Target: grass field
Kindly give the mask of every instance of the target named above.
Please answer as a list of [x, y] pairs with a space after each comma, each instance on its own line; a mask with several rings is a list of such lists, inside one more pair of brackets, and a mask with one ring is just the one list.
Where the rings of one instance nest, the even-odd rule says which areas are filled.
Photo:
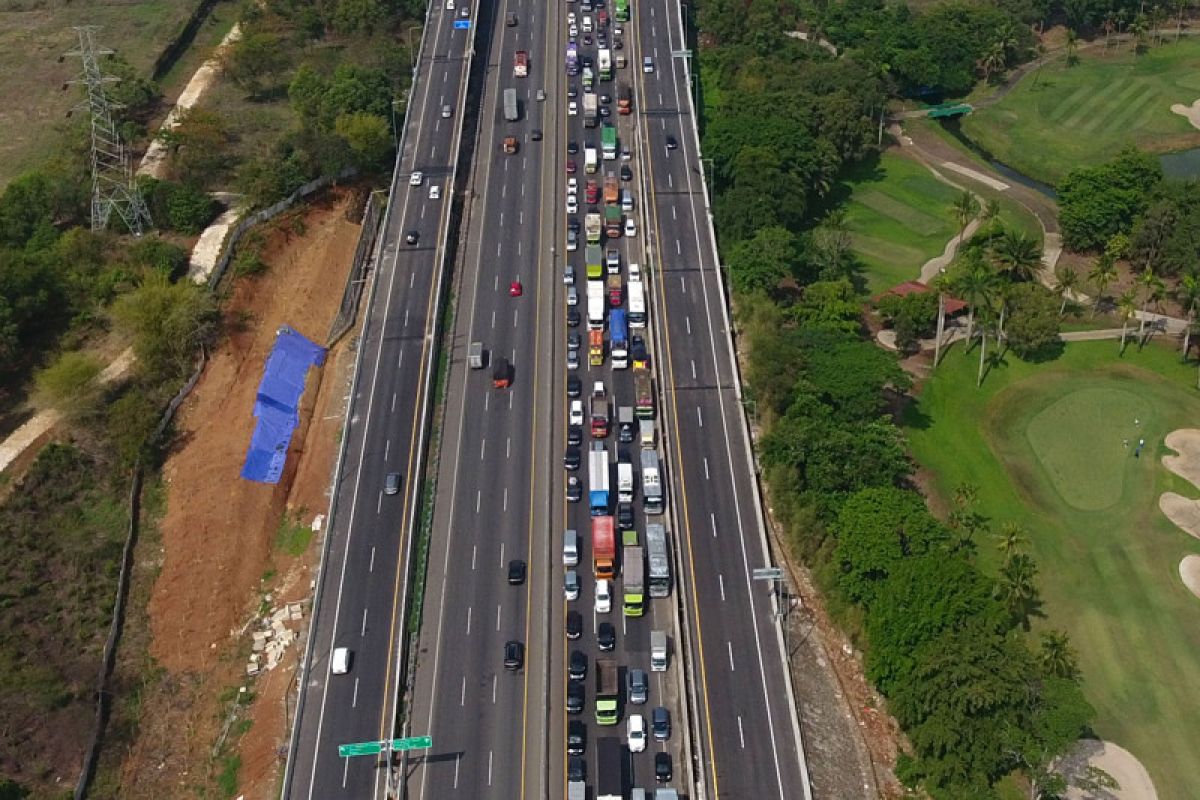
[[58, 63], [60, 56], [78, 47], [78, 38], [71, 26], [99, 25], [98, 43], [119, 53], [145, 75], [167, 42], [179, 31], [199, 0], [94, 0], [84, 3], [69, 3], [64, 0], [20, 0], [0, 5], [0, 187], [48, 158], [57, 142], [51, 132], [84, 97], [81, 86], [61, 87], [81, 71], [81, 60], [71, 56]]
[[1069, 68], [1064, 61], [1056, 61], [1025, 77], [1001, 102], [963, 117], [962, 130], [995, 158], [1030, 176], [1054, 184], [1073, 167], [1103, 162], [1129, 143], [1157, 153], [1200, 146], [1200, 132], [1169, 108], [1176, 103], [1188, 105], [1200, 98], [1200, 40], [1186, 39], [1155, 47], [1138, 56], [1128, 46], [1105, 53], [1102, 47], [1081, 51], [1079, 64]]
[[865, 276], [871, 293], [877, 293], [904, 281], [916, 279], [924, 262], [942, 252], [946, 244], [957, 232], [951, 208], [958, 191], [938, 180], [923, 166], [909, 159], [886, 152], [876, 161], [860, 165], [848, 174], [836, 191], [845, 198], [846, 225], [851, 235], [854, 250], [866, 268]]
[[[1176, 352], [1153, 346], [1118, 359], [1116, 342], [1071, 343], [1060, 358], [1046, 365], [1027, 364], [1011, 355], [975, 389], [976, 358], [953, 348], [906, 417], [915, 458], [933, 473], [933, 488], [944, 499], [963, 481], [979, 486], [979, 509], [994, 527], [1013, 519], [1028, 529], [1048, 618], [1037, 624], [1067, 629], [1080, 655], [1087, 695], [1097, 709], [1096, 733], [1131, 750], [1149, 769], [1161, 798], [1194, 797], [1194, 766], [1200, 762], [1200, 635], [1200, 602], [1183, 587], [1176, 568], [1183, 555], [1200, 552], [1200, 543], [1171, 524], [1157, 509], [1157, 497], [1165, 490], [1196, 497], [1198, 490], [1167, 471], [1160, 462], [1165, 434], [1200, 420], [1200, 395], [1195, 391], [1196, 369], [1179, 364]], [[979, 541], [979, 558], [985, 569], [993, 569], [1000, 556], [992, 539]], [[1132, 457], [1137, 441], [1144, 436], [1148, 445], [1140, 458]]]

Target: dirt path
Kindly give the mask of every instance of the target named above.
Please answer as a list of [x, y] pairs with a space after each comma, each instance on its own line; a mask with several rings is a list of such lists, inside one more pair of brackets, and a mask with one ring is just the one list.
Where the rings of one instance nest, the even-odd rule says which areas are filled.
[[[230, 330], [177, 419], [177, 443], [162, 471], [168, 490], [162, 528], [161, 568], [148, 609], [153, 639], [149, 650], [163, 671], [144, 693], [140, 734], [124, 763], [121, 797], [132, 799], [174, 797], [210, 781], [210, 753], [225, 711], [219, 697], [243, 684], [247, 639], [238, 633], [255, 614], [264, 593], [275, 592], [270, 603], [307, 596], [310, 574], [304, 559], [287, 559], [273, 549], [284, 511], [289, 509], [306, 522], [327, 508], [326, 487], [335, 459], [343, 388], [338, 378], [345, 361], [335, 352], [324, 368], [310, 372], [302, 402], [301, 417], [282, 482], [273, 487], [240, 480], [239, 471], [254, 423], [251, 412], [264, 361], [279, 326], [285, 323], [321, 343], [340, 301], [342, 286], [356, 246], [359, 227], [344, 218], [351, 194], [344, 192], [322, 199], [299, 216], [305, 233], [296, 236], [288, 218], [271, 227], [263, 253], [269, 269], [260, 277], [238, 281], [226, 306]], [[282, 665], [259, 681], [254, 709], [264, 715], [242, 742], [267, 784], [273, 782], [274, 754], [283, 725], [280, 701], [294, 666], [295, 646]]]

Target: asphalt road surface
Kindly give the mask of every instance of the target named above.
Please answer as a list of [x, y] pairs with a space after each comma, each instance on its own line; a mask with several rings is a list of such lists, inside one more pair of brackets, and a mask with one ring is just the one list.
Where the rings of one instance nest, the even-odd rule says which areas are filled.
[[[433, 366], [431, 352], [437, 270], [442, 260], [453, 162], [456, 156], [466, 75], [470, 31], [453, 29], [453, 15], [432, 14], [409, 110], [404, 144], [381, 233], [382, 249], [366, 315], [359, 367], [353, 390], [345, 453], [336, 487], [337, 502], [309, 646], [309, 662], [283, 795], [293, 798], [382, 798], [387, 780], [382, 759], [373, 757], [340, 758], [337, 745], [390, 738], [395, 711], [392, 702], [401, 620], [402, 566], [418, 498], [413, 478], [418, 474], [425, 386]], [[331, 653], [340, 646], [351, 650], [350, 670], [344, 675], [330, 674]], [[389, 473], [399, 473], [402, 487], [396, 495], [384, 495], [385, 482]], [[421, 186], [409, 186], [413, 170], [424, 172]], [[411, 230], [420, 234], [415, 246], [404, 239]], [[451, 106], [451, 117], [442, 117], [443, 105]]]

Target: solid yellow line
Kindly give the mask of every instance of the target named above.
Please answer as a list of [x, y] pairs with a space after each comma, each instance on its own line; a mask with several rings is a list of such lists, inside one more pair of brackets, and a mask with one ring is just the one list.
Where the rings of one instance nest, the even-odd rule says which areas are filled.
[[[703, 646], [703, 639], [697, 595], [690, 521], [678, 422], [677, 395], [672, 389], [671, 399], [676, 457], [681, 495], [684, 499], [683, 506], [684, 530], [688, 543], [688, 554], [693, 612], [696, 622], [696, 637], [704, 704], [703, 712], [708, 742], [712, 783], [712, 797], [719, 797], [715, 752], [713, 741], [709, 696]], [[671, 339], [666, 321], [667, 317], [667, 300], [662, 265], [662, 239], [656, 203], [652, 200], [650, 206], [660, 246], [655, 251], [655, 258], [658, 263], [658, 281], [660, 285], [660, 301], [663, 312], [663, 338], [667, 352], [666, 364], [672, 386], [676, 386], [671, 356]], [[647, 159], [648, 191], [653, 199], [656, 195], [653, 179], [653, 157]], [[638, 72], [638, 81], [641, 86], [643, 101], [646, 96], [644, 73]], [[638, 53], [642, 52], [640, 26], [635, 25], [635, 34], [638, 44]], [[647, 134], [646, 146], [649, 151], [649, 138]], [[637, 113], [644, 113], [644, 108]]]

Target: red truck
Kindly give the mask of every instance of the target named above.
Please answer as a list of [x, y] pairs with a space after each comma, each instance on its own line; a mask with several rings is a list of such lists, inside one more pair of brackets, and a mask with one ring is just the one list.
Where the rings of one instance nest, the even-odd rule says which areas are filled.
[[594, 561], [594, 576], [598, 579], [613, 579], [615, 575], [616, 543], [615, 535], [614, 520], [612, 516], [598, 516], [592, 518], [592, 540], [591, 545]]
[[611, 308], [618, 308], [622, 305], [623, 297], [623, 285], [621, 276], [617, 274], [607, 276], [607, 289], [608, 301]]
[[609, 425], [609, 402], [605, 389], [603, 381], [595, 381], [590, 401], [591, 418], [590, 423], [592, 438], [599, 439], [607, 438]]

